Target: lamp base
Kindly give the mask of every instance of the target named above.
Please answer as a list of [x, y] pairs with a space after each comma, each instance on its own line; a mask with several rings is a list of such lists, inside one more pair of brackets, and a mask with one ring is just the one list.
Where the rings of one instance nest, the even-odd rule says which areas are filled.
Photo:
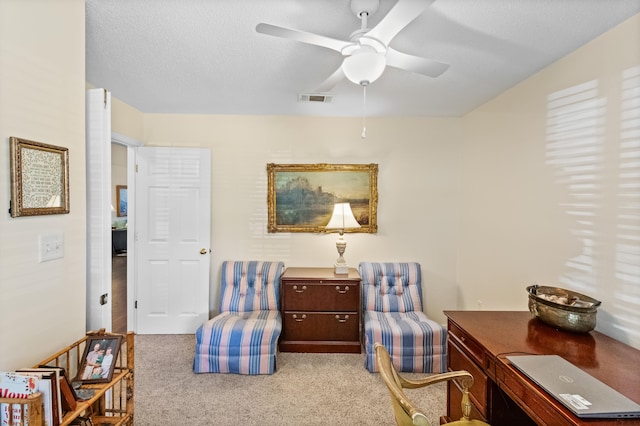
[[336, 263], [334, 266], [334, 273], [337, 275], [347, 275], [349, 272], [349, 266], [346, 264], [340, 264]]

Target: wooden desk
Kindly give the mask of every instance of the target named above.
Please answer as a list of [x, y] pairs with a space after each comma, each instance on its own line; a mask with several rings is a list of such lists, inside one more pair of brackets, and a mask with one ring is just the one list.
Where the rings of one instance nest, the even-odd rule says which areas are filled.
[[[510, 354], [558, 354], [588, 373], [636, 402], [640, 402], [640, 351], [595, 331], [578, 334], [557, 330], [531, 317], [530, 312], [486, 311], [445, 311], [448, 321], [448, 366], [450, 370], [465, 369], [474, 375], [475, 381], [471, 394], [474, 414], [494, 426], [535, 424], [555, 426], [564, 425], [640, 425], [640, 419], [624, 419], [588, 420], [580, 419], [513, 367], [505, 357]], [[454, 419], [460, 417], [460, 393], [455, 384], [448, 384], [448, 416]]]

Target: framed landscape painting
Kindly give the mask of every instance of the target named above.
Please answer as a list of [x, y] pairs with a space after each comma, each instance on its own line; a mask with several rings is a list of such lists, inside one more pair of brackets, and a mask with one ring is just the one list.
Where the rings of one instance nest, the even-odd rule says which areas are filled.
[[344, 231], [350, 232], [377, 233], [377, 180], [378, 164], [280, 164], [268, 163], [267, 167], [268, 179], [268, 232], [310, 232], [317, 233], [326, 232], [325, 227], [331, 216], [335, 203], [349, 202], [354, 215], [361, 227]]

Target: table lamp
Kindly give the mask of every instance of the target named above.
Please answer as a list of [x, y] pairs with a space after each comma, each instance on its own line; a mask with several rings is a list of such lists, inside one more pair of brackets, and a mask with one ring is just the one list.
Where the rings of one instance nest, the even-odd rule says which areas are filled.
[[344, 229], [359, 228], [360, 226], [353, 214], [349, 203], [336, 203], [331, 217], [325, 228], [326, 230], [335, 229], [339, 230], [339, 237], [336, 243], [336, 245], [339, 256], [335, 264], [335, 274], [348, 274], [349, 268], [343, 256], [346, 249], [346, 242], [343, 237]]

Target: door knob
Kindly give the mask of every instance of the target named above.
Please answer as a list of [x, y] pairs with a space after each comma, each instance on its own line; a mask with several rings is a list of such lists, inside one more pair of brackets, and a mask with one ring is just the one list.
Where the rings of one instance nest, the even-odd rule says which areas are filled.
[[200, 255], [201, 254], [203, 255], [207, 253], [207, 250], [204, 248], [203, 247], [200, 251]]

